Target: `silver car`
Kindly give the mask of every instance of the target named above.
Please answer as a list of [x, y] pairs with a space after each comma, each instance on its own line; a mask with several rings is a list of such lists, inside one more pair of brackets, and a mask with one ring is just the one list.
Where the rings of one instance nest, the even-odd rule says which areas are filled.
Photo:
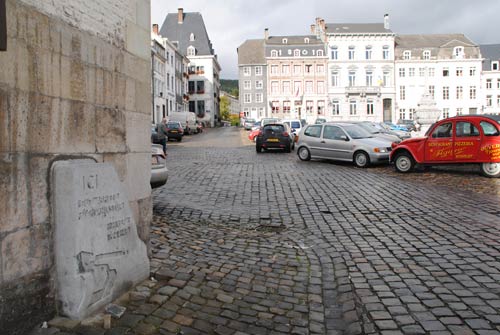
[[166, 164], [166, 155], [163, 151], [162, 146], [157, 144], [152, 144], [152, 152], [151, 171], [151, 175], [150, 182], [151, 188], [156, 188], [162, 186], [166, 184], [168, 180], [168, 170]]
[[308, 125], [298, 134], [297, 151], [298, 157], [304, 161], [312, 159], [326, 159], [352, 162], [359, 167], [366, 167], [371, 164], [384, 163], [388, 164], [392, 141], [374, 137], [367, 131], [358, 125], [350, 123], [328, 123]]

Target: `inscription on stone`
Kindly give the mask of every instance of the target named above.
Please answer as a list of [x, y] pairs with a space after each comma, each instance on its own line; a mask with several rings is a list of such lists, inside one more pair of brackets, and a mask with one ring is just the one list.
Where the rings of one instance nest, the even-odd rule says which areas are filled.
[[79, 160], [54, 163], [52, 171], [53, 207], [55, 226], [55, 239], [58, 297], [65, 315], [74, 319], [81, 319], [91, 314], [109, 303], [130, 287], [148, 276], [149, 264], [145, 245], [138, 237], [135, 223], [122, 186], [112, 165]]

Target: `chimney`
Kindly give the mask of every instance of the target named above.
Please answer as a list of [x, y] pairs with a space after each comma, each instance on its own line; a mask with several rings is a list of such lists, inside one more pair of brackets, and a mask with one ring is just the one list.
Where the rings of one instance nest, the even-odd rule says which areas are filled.
[[153, 32], [155, 35], [159, 35], [159, 28], [158, 24], [153, 24], [152, 26]]
[[324, 32], [326, 30], [326, 26], [325, 21], [326, 20], [322, 19], [321, 18], [320, 23], [321, 28]]
[[184, 15], [183, 12], [183, 8], [178, 8], [178, 24], [182, 24], [183, 23], [183, 19]]
[[311, 34], [315, 34], [316, 33], [316, 29], [314, 28], [317, 27], [313, 24], [311, 24], [310, 27]]
[[389, 20], [389, 14], [385, 14], [384, 17], [384, 29], [388, 29], [386, 30], [390, 29]]
[[264, 30], [264, 39], [267, 40], [269, 39], [269, 30], [270, 29], [266, 28]]

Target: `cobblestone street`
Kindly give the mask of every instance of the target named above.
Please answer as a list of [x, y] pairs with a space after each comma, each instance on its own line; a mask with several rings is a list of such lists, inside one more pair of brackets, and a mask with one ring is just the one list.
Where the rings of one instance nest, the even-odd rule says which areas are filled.
[[484, 178], [471, 168], [436, 169], [404, 175], [397, 174], [388, 166], [360, 169], [351, 165], [319, 161], [301, 162], [294, 153], [256, 153], [244, 130], [228, 127], [208, 130], [201, 135], [191, 136], [181, 143], [169, 142], [168, 153], [169, 179], [167, 185], [154, 191], [154, 200], [151, 251], [151, 273], [155, 280], [146, 282], [130, 293], [125, 316], [112, 322], [113, 328], [107, 331], [80, 325], [71, 331], [86, 334], [402, 334], [500, 334], [500, 180]]

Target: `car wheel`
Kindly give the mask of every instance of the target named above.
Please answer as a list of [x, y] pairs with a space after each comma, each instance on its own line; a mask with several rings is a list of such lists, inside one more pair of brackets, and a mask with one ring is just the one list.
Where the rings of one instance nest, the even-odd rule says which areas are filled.
[[262, 147], [260, 145], [256, 145], [256, 151], [257, 153], [261, 153], [262, 151]]
[[179, 139], [178, 137], [178, 142], [181, 142], [182, 141], [182, 137], [180, 137]]
[[369, 157], [368, 156], [365, 152], [361, 151], [359, 151], [355, 153], [354, 158], [354, 162], [356, 166], [360, 168], [364, 168], [368, 166], [370, 163]]
[[406, 173], [412, 171], [415, 165], [415, 162], [412, 156], [408, 153], [403, 152], [397, 155], [394, 161], [396, 171], [402, 173]]
[[480, 167], [482, 175], [491, 178], [496, 178], [500, 177], [500, 163], [481, 163]]
[[310, 151], [305, 147], [300, 147], [297, 153], [300, 160], [305, 161], [309, 161], [311, 158]]
[[257, 141], [256, 136], [253, 138], [253, 142], [256, 142]]

